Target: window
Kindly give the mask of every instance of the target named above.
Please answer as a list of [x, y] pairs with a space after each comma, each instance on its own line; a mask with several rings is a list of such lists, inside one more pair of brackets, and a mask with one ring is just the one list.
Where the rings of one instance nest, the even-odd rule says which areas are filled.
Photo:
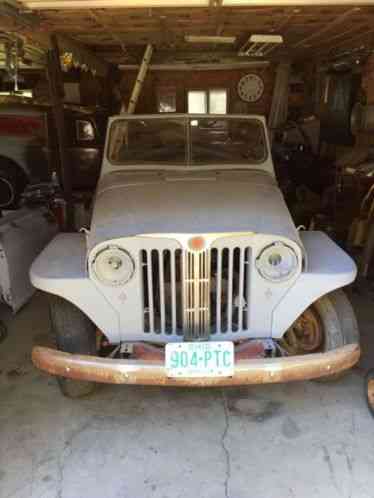
[[5, 92], [0, 92], [0, 96], [8, 96], [19, 97], [32, 98], [33, 96], [33, 91], [31, 90], [19, 90], [15, 93], [16, 92], [9, 92], [3, 91]]
[[163, 87], [158, 89], [157, 98], [158, 96], [158, 113], [171, 113], [176, 112], [176, 87]]
[[227, 114], [227, 89], [210, 89], [208, 90], [194, 90], [188, 91], [188, 113], [193, 114]]
[[82, 120], [77, 120], [76, 122], [76, 126], [77, 140], [80, 141], [93, 141], [95, 138], [95, 131], [93, 126], [91, 122], [90, 121]]

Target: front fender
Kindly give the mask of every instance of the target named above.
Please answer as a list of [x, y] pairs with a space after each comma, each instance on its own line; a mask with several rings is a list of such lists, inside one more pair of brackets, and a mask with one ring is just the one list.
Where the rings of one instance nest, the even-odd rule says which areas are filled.
[[34, 287], [49, 293], [57, 295], [71, 302], [85, 313], [107, 337], [111, 342], [118, 343], [120, 339], [120, 327], [118, 314], [88, 277], [86, 270], [86, 243], [84, 234], [76, 233], [63, 233], [57, 235], [35, 260], [30, 270], [30, 278]]
[[287, 330], [307, 308], [322, 296], [351, 283], [356, 279], [357, 269], [355, 262], [323, 232], [304, 231], [299, 234], [306, 250], [308, 265], [306, 271], [301, 274], [299, 278], [282, 299], [274, 310], [272, 320], [272, 337], [280, 339]]

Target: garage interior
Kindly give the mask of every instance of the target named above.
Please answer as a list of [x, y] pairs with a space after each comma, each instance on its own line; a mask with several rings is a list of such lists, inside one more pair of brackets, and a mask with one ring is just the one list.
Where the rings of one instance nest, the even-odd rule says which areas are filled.
[[[0, 498], [167, 497], [190, 496], [236, 498], [255, 496], [259, 498], [287, 497], [372, 498], [374, 453], [371, 437], [373, 421], [366, 400], [365, 376], [374, 365], [373, 317], [374, 185], [374, 1], [224, 0], [5, 0], [0, 6], [0, 258], [8, 262], [4, 268], [0, 260], [1, 315], [0, 350]], [[358, 268], [357, 280], [345, 289], [358, 318], [362, 352], [359, 362], [348, 375], [336, 382], [302, 382], [258, 386], [200, 389], [104, 385], [93, 395], [76, 401], [60, 395], [55, 379], [35, 368], [30, 357], [33, 346], [51, 346], [48, 300], [44, 293], [33, 290], [27, 276], [30, 264], [56, 233], [89, 229], [92, 201], [100, 170], [108, 117], [118, 114], [219, 114], [260, 115], [266, 117], [278, 183], [297, 227], [323, 231], [354, 259]], [[9, 136], [14, 132], [21, 138], [45, 118], [47, 124], [49, 163], [38, 154], [27, 158], [32, 173], [9, 173], [9, 164], [14, 168], [17, 155], [7, 156]], [[47, 225], [40, 212], [51, 214]], [[25, 236], [13, 235], [22, 226]], [[32, 131], [35, 144], [41, 137]], [[284, 347], [294, 347], [291, 339]]]

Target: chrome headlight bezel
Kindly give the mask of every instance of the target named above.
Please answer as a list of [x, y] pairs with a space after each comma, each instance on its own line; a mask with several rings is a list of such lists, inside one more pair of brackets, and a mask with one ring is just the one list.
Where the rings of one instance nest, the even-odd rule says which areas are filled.
[[276, 283], [281, 283], [289, 280], [299, 271], [299, 258], [295, 250], [284, 242], [277, 241], [264, 247], [260, 252], [256, 259], [255, 265], [258, 272], [265, 280]]
[[135, 263], [133, 258], [130, 253], [120, 246], [114, 245], [109, 245], [102, 248], [97, 252], [92, 260], [91, 265], [92, 271], [96, 279], [102, 284], [113, 287], [118, 287], [129, 283], [135, 273]]

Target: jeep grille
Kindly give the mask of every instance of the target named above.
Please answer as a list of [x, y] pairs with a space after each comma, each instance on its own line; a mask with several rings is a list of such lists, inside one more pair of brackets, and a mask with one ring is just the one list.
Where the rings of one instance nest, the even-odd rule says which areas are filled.
[[236, 247], [218, 248], [212, 247], [205, 251], [197, 252], [179, 249], [173, 250], [154, 249], [141, 251], [143, 291], [144, 333], [150, 336], [157, 334], [184, 336], [185, 341], [204, 340], [215, 334], [229, 335], [249, 329], [248, 303], [249, 299], [250, 258], [251, 252], [250, 247]]

